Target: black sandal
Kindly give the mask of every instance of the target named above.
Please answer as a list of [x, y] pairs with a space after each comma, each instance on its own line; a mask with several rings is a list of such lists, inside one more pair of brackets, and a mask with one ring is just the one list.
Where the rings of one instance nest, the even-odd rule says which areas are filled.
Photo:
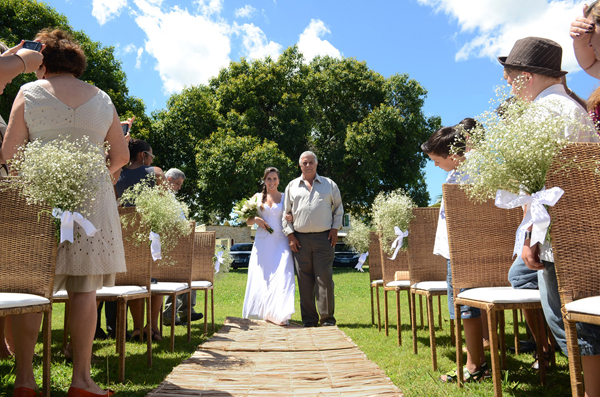
[[[140, 328], [134, 328], [134, 330], [133, 330], [131, 338], [129, 338], [129, 342], [130, 341], [140, 342], [142, 340], [140, 339], [141, 335]], [[133, 335], [137, 330], [139, 333], [135, 335]]]
[[[155, 341], [159, 342], [163, 340], [162, 335], [157, 331], [153, 329], [152, 330], [152, 340]], [[144, 337], [147, 337], [147, 333], [145, 329], [144, 332]]]

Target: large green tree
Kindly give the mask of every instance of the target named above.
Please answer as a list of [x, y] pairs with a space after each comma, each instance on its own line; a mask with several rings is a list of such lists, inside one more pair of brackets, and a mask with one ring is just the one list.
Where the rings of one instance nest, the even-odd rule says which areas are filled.
[[[145, 113], [145, 105], [141, 99], [130, 96], [126, 83], [126, 76], [122, 69], [120, 61], [115, 58], [113, 46], [103, 46], [98, 42], [94, 42], [83, 32], [73, 30], [66, 17], [47, 4], [33, 0], [0, 0], [0, 40], [4, 41], [8, 46], [13, 46], [19, 43], [21, 39], [33, 39], [40, 30], [47, 28], [58, 28], [71, 32], [74, 38], [80, 43], [87, 57], [88, 65], [82, 79], [104, 90], [111, 98], [121, 118], [136, 116], [135, 130], [149, 135], [150, 120]], [[35, 74], [17, 76], [0, 97], [0, 115], [7, 120], [15, 97], [21, 85], [27, 82], [35, 80]]]

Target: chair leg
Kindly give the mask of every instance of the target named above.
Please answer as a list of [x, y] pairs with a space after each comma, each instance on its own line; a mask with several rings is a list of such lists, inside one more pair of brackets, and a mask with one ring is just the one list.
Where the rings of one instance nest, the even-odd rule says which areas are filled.
[[440, 330], [443, 330], [442, 316], [441, 305], [441, 295], [439, 295], [437, 296], [438, 304], [438, 322]]
[[43, 397], [50, 397], [50, 388], [51, 376], [50, 372], [51, 366], [51, 330], [52, 308], [50, 307], [49, 311], [44, 312], [43, 321]]
[[567, 316], [563, 316], [566, 336], [567, 345], [569, 356], [569, 368], [572, 396], [584, 397], [584, 392], [582, 371], [581, 360], [577, 338], [576, 323], [568, 319], [568, 313]]
[[419, 295], [420, 316], [420, 327], [422, 331], [424, 329], [423, 312], [423, 308], [422, 295]]
[[429, 325], [431, 355], [433, 371], [437, 371], [437, 363], [436, 342], [434, 321], [433, 302], [433, 297], [429, 293], [426, 297], [428, 319]]
[[451, 336], [450, 334], [451, 341], [451, 345], [455, 345], [456, 340], [455, 337], [455, 320], [451, 319], [450, 320], [450, 326]]
[[[412, 309], [411, 308], [412, 304], [411, 293], [410, 287], [408, 290], [407, 288], [407, 301], [409, 309], [409, 313]], [[413, 321], [411, 316], [409, 316], [409, 320], [412, 328], [412, 321]]]
[[541, 341], [538, 343], [536, 343], [537, 347], [537, 352], [538, 356], [539, 366], [538, 372], [540, 377], [540, 381], [541, 385], [546, 385], [546, 366], [545, 357], [543, 353], [543, 344], [541, 336], [541, 330], [544, 325], [543, 314], [542, 310], [535, 310], [534, 313], [535, 323], [536, 323], [532, 332], [534, 332], [536, 341]]
[[401, 317], [400, 296], [400, 290], [396, 289], [396, 298], [397, 318], [397, 340], [398, 346], [402, 346], [401, 333]]
[[63, 326], [63, 347], [62, 345], [63, 350], [66, 349], [68, 342], [69, 332], [69, 328], [68, 323], [70, 311], [70, 304], [68, 300], [65, 303], [64, 323]]
[[384, 323], [385, 335], [387, 336], [389, 335], [388, 328], [388, 305], [387, 292], [388, 292], [384, 287], [384, 318], [385, 322]]
[[512, 310], [513, 314], [513, 327], [514, 337], [515, 355], [519, 355], [520, 353], [520, 345], [518, 317], [518, 312], [517, 308]]
[[[160, 318], [159, 324], [160, 330], [160, 334], [163, 335], [163, 310], [164, 298], [161, 302], [161, 309], [159, 314]], [[172, 303], [172, 307], [176, 307], [177, 306], [177, 302], [173, 301]], [[175, 321], [175, 317], [172, 317], [171, 320], [172, 325]]]
[[380, 304], [379, 291], [380, 287], [378, 285], [376, 288], [377, 310], [378, 322], [378, 330], [380, 333], [381, 329], [381, 321]]
[[492, 308], [488, 308], [487, 313], [488, 317], [488, 321], [490, 344], [490, 351], [492, 366], [492, 376], [493, 380], [494, 396], [498, 397], [502, 396], [501, 374], [500, 363], [500, 359], [498, 349], [497, 316], [497, 312]]
[[416, 295], [413, 291], [409, 291], [409, 296], [410, 294], [412, 304], [410, 308], [411, 326], [413, 338], [413, 354], [417, 354], [418, 352], [417, 334], [416, 325], [416, 313], [414, 309], [415, 307], [415, 301]]
[[204, 297], [204, 334], [207, 335], [208, 315], [207, 309], [208, 305], [207, 298], [208, 300], [208, 291], [206, 288], [204, 291], [205, 296]]
[[212, 290], [211, 288], [211, 313], [212, 329], [213, 334], [215, 330], [214, 313], [214, 286]]
[[459, 313], [455, 320], [455, 344], [456, 348], [457, 380], [457, 387], [462, 389], [464, 381], [463, 383], [464, 376], [463, 371], [462, 343], [462, 327], [460, 305], [455, 304], [455, 313]]
[[190, 292], [187, 294], [188, 298], [188, 320], [187, 324], [188, 332], [188, 337], [187, 339], [188, 343], [191, 342], [191, 318], [192, 302], [192, 294], [190, 289]]
[[[178, 295], [174, 294], [171, 297], [173, 303], [171, 307], [171, 312], [172, 310], [171, 317], [172, 321], [171, 322], [171, 326], [170, 345], [170, 352], [174, 352], [175, 327], [175, 321], [174, 321], [176, 314], [176, 308], [177, 304], [176, 303], [177, 296]], [[188, 322], [189, 322], [191, 318], [189, 316], [188, 318]], [[161, 310], [162, 312], [162, 307]]]
[[[153, 339], [149, 334], [149, 336], [146, 341], [147, 345], [147, 365], [150, 369], [152, 366], [152, 339]], [[151, 325], [151, 296], [147, 298], [146, 299], [147, 303], [146, 308], [146, 322]], [[161, 323], [162, 325], [162, 320]]]
[[[499, 324], [499, 346], [501, 353], [501, 370], [507, 370], [506, 348], [505, 327], [505, 315], [504, 310], [497, 311], [497, 320]], [[490, 343], [490, 351], [492, 347]]]
[[372, 327], [375, 323], [374, 318], [374, 304], [373, 287], [374, 286], [370, 285], [370, 295], [371, 311], [371, 315]]
[[116, 338], [117, 352], [119, 357], [118, 378], [118, 383], [123, 383], [125, 378], [125, 357], [126, 359], [125, 338], [127, 325], [126, 316], [126, 305], [123, 299], [119, 298], [117, 301], [117, 323]]

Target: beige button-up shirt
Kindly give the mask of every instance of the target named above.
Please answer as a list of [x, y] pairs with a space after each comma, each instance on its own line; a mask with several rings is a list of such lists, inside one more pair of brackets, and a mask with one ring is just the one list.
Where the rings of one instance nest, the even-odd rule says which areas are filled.
[[[282, 222], [283, 232], [287, 235], [296, 231], [302, 233], [314, 233], [326, 231], [334, 228], [339, 230], [342, 226], [343, 208], [340, 191], [335, 182], [328, 178], [320, 176], [317, 174], [310, 191], [302, 176], [291, 181], [285, 189], [284, 202], [284, 209]], [[291, 213], [293, 217], [293, 223], [288, 223], [285, 219], [285, 214]]]

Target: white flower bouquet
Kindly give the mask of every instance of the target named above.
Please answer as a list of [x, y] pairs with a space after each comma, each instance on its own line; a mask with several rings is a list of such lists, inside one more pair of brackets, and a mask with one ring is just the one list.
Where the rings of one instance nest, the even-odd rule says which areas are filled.
[[[95, 199], [102, 182], [110, 181], [104, 153], [108, 148], [106, 144], [99, 145], [91, 142], [87, 136], [77, 139], [72, 139], [68, 136], [59, 135], [57, 139], [44, 144], [38, 139], [19, 147], [16, 156], [8, 162], [10, 169], [19, 175], [21, 183], [6, 183], [5, 187], [20, 189], [20, 193], [26, 198], [27, 203], [46, 205], [54, 208], [54, 216], [63, 220], [70, 216], [70, 222], [74, 221], [81, 224], [90, 236], [94, 234], [96, 230], [83, 216], [87, 217], [91, 215], [91, 204]], [[73, 242], [71, 225], [70, 237], [61, 229], [60, 241], [68, 240]], [[55, 222], [60, 227], [60, 219]]]
[[[125, 190], [120, 199], [122, 204], [130, 204], [135, 206], [140, 218], [139, 227], [134, 234], [134, 238], [137, 243], [148, 243], [150, 232], [160, 235], [160, 254], [164, 264], [173, 264], [172, 260], [169, 254], [176, 245], [181, 237], [189, 235], [192, 231], [188, 221], [189, 209], [186, 204], [178, 200], [165, 184], [151, 186], [152, 177], [148, 177], [139, 183]], [[127, 216], [122, 218], [122, 222], [126, 227], [133, 222], [133, 218]]]
[[[237, 215], [239, 220], [245, 222], [252, 218], [259, 216], [259, 208], [261, 204], [259, 200], [260, 195], [255, 195], [252, 197], [247, 199], [245, 198], [239, 201], [235, 206], [233, 212]], [[266, 229], [269, 233], [273, 234], [273, 229], [269, 227]]]
[[[398, 240], [400, 237], [399, 231], [403, 233], [403, 237], [407, 235], [406, 232], [411, 221], [414, 216], [412, 210], [415, 206], [414, 201], [405, 193], [403, 189], [398, 189], [388, 193], [380, 192], [376, 197], [371, 208], [373, 222], [382, 236], [384, 244], [382, 244], [383, 250], [389, 254], [393, 254], [395, 248], [401, 248], [400, 246], [388, 246], [387, 242]], [[403, 243], [402, 248], [407, 247]]]

